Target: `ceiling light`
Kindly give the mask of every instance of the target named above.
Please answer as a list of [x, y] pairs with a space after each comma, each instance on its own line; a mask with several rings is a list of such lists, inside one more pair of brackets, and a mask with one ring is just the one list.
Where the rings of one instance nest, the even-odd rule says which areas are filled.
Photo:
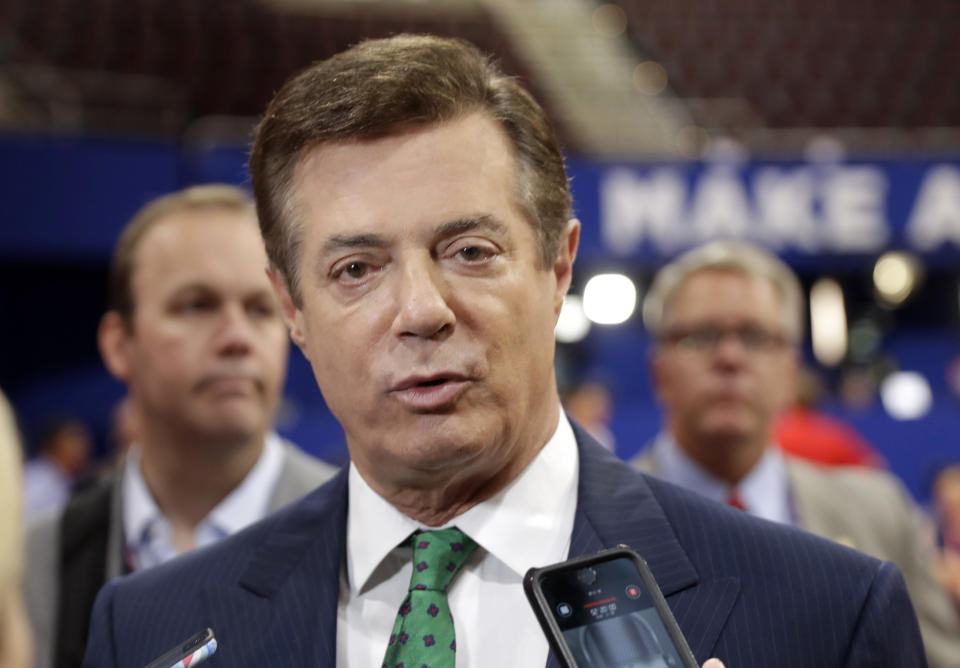
[[616, 37], [622, 34], [626, 30], [627, 24], [627, 16], [623, 9], [618, 5], [611, 3], [607, 3], [599, 6], [595, 9], [592, 15], [592, 23], [595, 30], [601, 35], [608, 37]]
[[655, 96], [661, 93], [666, 88], [668, 81], [668, 77], [667, 72], [663, 65], [655, 61], [643, 61], [634, 68], [632, 79], [635, 87], [640, 92], [649, 96]]

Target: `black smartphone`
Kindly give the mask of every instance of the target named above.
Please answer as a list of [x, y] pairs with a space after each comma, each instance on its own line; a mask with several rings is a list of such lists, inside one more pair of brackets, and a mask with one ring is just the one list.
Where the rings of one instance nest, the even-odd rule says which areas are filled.
[[148, 664], [145, 668], [184, 668], [197, 665], [211, 656], [217, 650], [217, 643], [212, 629], [207, 628], [182, 642], [172, 649]]
[[524, 577], [524, 589], [558, 662], [566, 668], [699, 668], [697, 663], [646, 562], [632, 549], [620, 547], [541, 568], [531, 568]]

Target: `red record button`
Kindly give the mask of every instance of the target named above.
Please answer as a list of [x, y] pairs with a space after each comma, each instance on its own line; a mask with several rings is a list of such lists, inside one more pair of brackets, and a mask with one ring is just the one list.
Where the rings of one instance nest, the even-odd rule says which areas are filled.
[[641, 592], [639, 588], [635, 585], [628, 585], [625, 590], [626, 595], [632, 599], [636, 599], [640, 597]]

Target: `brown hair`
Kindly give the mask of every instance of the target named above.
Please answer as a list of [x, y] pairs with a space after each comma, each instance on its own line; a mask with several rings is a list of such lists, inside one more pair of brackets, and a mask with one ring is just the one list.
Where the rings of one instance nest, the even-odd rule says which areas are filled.
[[110, 268], [109, 287], [109, 309], [120, 314], [127, 325], [131, 324], [135, 306], [132, 289], [132, 278], [135, 268], [135, 253], [144, 235], [159, 222], [173, 214], [200, 209], [221, 209], [240, 212], [249, 212], [252, 219], [254, 215], [253, 201], [247, 192], [235, 186], [219, 184], [210, 184], [191, 187], [162, 196], [147, 203], [135, 214], [122, 231], [114, 250]]
[[549, 267], [555, 259], [564, 226], [571, 216], [571, 201], [562, 153], [549, 120], [531, 95], [474, 46], [465, 41], [421, 35], [400, 35], [390, 38], [364, 41], [341, 53], [313, 65], [289, 80], [274, 97], [257, 129], [249, 163], [262, 233], [270, 261], [283, 274], [295, 303], [300, 304], [299, 277], [300, 228], [292, 187], [295, 168], [307, 151], [323, 143], [376, 138], [421, 125], [440, 123], [481, 110], [500, 123], [512, 143], [518, 163], [517, 202], [537, 232], [542, 267]]

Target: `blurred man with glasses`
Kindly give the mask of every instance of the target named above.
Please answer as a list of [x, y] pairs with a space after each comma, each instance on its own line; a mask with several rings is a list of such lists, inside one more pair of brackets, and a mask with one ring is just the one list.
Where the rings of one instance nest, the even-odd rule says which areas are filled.
[[799, 349], [803, 328], [803, 298], [800, 283], [790, 269], [774, 255], [745, 243], [720, 241], [691, 250], [664, 267], [655, 278], [644, 303], [643, 318], [655, 341], [651, 357], [652, 383], [664, 413], [662, 434], [632, 462], [635, 466], [708, 497], [773, 521], [797, 526], [898, 564], [903, 573], [918, 615], [930, 666], [955, 666], [960, 653], [960, 623], [945, 594], [932, 579], [909, 497], [899, 482], [890, 474], [858, 468], [823, 468], [785, 455], [772, 444], [775, 420], [793, 397], [801, 357]]

